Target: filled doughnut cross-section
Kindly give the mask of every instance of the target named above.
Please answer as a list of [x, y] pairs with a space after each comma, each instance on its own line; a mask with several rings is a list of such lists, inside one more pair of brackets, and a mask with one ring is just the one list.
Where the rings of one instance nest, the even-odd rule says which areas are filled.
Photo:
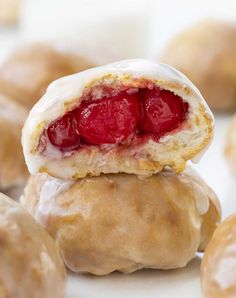
[[126, 173], [144, 175], [149, 175], [161, 171], [165, 166], [169, 166], [179, 173], [184, 170], [186, 161], [193, 158], [201, 153], [212, 139], [213, 131], [213, 116], [197, 88], [182, 74], [169, 66], [162, 64], [157, 64], [141, 59], [126, 60], [95, 68], [57, 80], [50, 85], [46, 93], [31, 111], [25, 125], [22, 139], [26, 161], [31, 173], [45, 172], [53, 176], [64, 179], [78, 179], [88, 175], [97, 176], [103, 173]]

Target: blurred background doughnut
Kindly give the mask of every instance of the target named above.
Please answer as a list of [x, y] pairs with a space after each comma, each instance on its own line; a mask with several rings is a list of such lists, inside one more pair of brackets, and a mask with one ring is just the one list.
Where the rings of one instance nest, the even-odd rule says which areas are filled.
[[28, 171], [24, 160], [23, 151], [21, 145], [21, 131], [25, 120], [27, 115], [27, 110], [22, 106], [14, 101], [3, 93], [1, 93], [1, 85], [0, 87], [0, 190], [3, 191], [9, 190], [9, 188], [19, 186], [23, 186], [26, 182], [28, 175]]
[[53, 298], [51, 297], [63, 298], [65, 293], [66, 279], [66, 273], [65, 268], [57, 247], [53, 240], [49, 235], [20, 205], [4, 195], [0, 193], [0, 252], [1, 256], [0, 261], [0, 298], [12, 297], [23, 298], [29, 297], [40, 298]]
[[48, 85], [53, 81], [63, 76], [69, 75], [86, 69], [94, 66], [94, 64], [85, 58], [80, 56], [74, 52], [70, 53], [70, 51], [62, 51], [52, 45], [44, 43], [34, 43], [22, 47], [12, 53], [6, 60], [0, 68], [0, 84], [6, 93], [8, 94], [18, 102], [30, 109], [40, 98], [45, 92]]
[[195, 24], [177, 35], [168, 45], [161, 59], [162, 61], [175, 67], [182, 72], [194, 82], [199, 89], [205, 99], [213, 110], [219, 112], [230, 112], [236, 110], [236, 26], [230, 23], [214, 20], [206, 20]]
[[19, 17], [20, 1], [21, 0], [0, 0], [0, 25], [15, 25], [18, 21]]
[[206, 298], [231, 298], [236, 297], [236, 249], [235, 251], [236, 243], [236, 213], [223, 221], [216, 230], [210, 243], [206, 250], [201, 267], [201, 278], [203, 297]]

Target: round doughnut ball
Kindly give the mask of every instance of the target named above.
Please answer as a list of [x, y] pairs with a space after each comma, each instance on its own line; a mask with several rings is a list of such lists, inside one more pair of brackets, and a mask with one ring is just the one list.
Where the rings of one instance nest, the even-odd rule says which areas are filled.
[[236, 230], [236, 215], [232, 215], [232, 216], [223, 221], [223, 222], [216, 230], [206, 250], [201, 267], [201, 279], [203, 295], [204, 298], [236, 298]]
[[25, 185], [28, 177], [28, 171], [25, 162], [22, 149], [21, 142], [21, 133], [24, 122], [27, 116], [27, 110], [22, 106], [0, 92], [0, 159], [0, 190], [5, 190], [13, 187]]
[[46, 89], [51, 82], [61, 77], [73, 74], [74, 73], [82, 71], [95, 66], [93, 63], [75, 53], [75, 50], [71, 51], [61, 50], [56, 46], [53, 46], [45, 43], [34, 43], [21, 48], [12, 53], [4, 63], [0, 69], [0, 90], [1, 90], [28, 108], [31, 108], [42, 96], [45, 93]]
[[171, 41], [167, 47], [165, 52], [161, 60], [177, 68], [193, 81], [200, 91], [212, 109], [218, 112], [228, 112], [236, 109], [236, 28], [233, 24], [225, 23], [220, 21], [210, 20], [206, 20], [198, 23], [182, 32]]
[[[99, 275], [104, 275], [116, 270], [123, 272], [131, 272], [143, 268], [151, 268], [166, 269], [183, 267], [193, 258], [198, 250], [204, 250], [220, 218], [220, 211], [216, 196], [206, 185], [202, 180], [193, 173], [186, 172], [182, 174], [177, 174], [169, 171], [165, 171], [147, 178], [140, 178], [136, 175], [121, 174], [107, 175], [81, 179], [74, 182], [64, 181], [50, 177], [45, 174], [39, 174], [30, 178], [21, 201], [25, 207], [49, 232], [56, 240], [61, 250], [65, 263], [69, 269], [75, 272], [88, 272]], [[208, 228], [206, 228], [204, 222], [208, 222]]]
[[65, 293], [66, 273], [64, 265], [54, 241], [49, 235], [21, 206], [4, 195], [0, 193], [0, 284], [0, 298], [53, 298], [51, 297], [63, 298]]
[[230, 169], [235, 176], [236, 172], [236, 115], [234, 115], [231, 120], [226, 134], [225, 142], [224, 153]]

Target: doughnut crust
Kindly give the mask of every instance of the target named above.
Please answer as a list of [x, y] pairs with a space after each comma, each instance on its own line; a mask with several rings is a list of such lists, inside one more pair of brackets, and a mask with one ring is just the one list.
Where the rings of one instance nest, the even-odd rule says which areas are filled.
[[63, 298], [65, 291], [66, 273], [64, 265], [54, 241], [48, 234], [21, 206], [4, 195], [0, 194], [0, 282], [0, 298], [53, 298], [51, 297]]
[[5, 62], [0, 69], [0, 88], [5, 91], [5, 93], [28, 108], [31, 108], [40, 98], [45, 92], [48, 85], [53, 81], [61, 77], [75, 73], [86, 69], [95, 66], [93, 63], [78, 55], [69, 51], [61, 51], [57, 46], [53, 46], [45, 43], [34, 43], [21, 48], [12, 53], [12, 54]]
[[120, 174], [102, 175], [98, 177], [89, 177], [75, 181], [64, 181], [50, 177], [45, 174], [39, 174], [35, 176], [31, 176], [21, 199], [23, 205], [49, 232], [55, 239], [61, 250], [66, 266], [74, 272], [88, 272], [98, 275], [104, 275], [116, 270], [128, 273], [144, 268], [171, 269], [185, 266], [195, 255], [198, 250], [203, 251], [210, 239], [220, 219], [220, 208], [216, 195], [192, 170], [188, 169], [181, 175], [167, 170], [153, 176], [140, 178], [136, 175]]
[[25, 163], [22, 149], [21, 144], [21, 132], [24, 121], [27, 116], [27, 112], [25, 108], [11, 100], [11, 99], [0, 93], [0, 159], [0, 189], [4, 190], [11, 187], [23, 185], [26, 181], [28, 176], [28, 171]]
[[236, 297], [236, 249], [235, 251], [236, 243], [236, 215], [234, 214], [226, 219], [216, 230], [205, 252], [201, 267], [201, 280], [203, 296], [205, 298], [232, 298]]
[[[50, 85], [46, 93], [31, 111], [24, 127], [22, 141], [26, 162], [30, 171], [33, 175], [39, 172], [45, 172], [52, 176], [63, 179], [78, 179], [88, 175], [97, 176], [103, 173], [126, 173], [142, 175], [149, 175], [159, 172], [166, 166], [172, 167], [175, 171], [180, 172], [184, 170], [186, 161], [202, 154], [211, 140], [213, 135], [214, 120], [210, 111], [201, 95], [194, 85], [182, 74], [167, 65], [157, 64], [141, 59], [126, 60], [95, 68], [57, 80]], [[43, 132], [52, 121], [79, 106], [85, 95], [92, 90], [95, 96], [101, 96], [100, 86], [108, 86], [116, 90], [129, 87], [136, 88], [145, 88], [149, 82], [160, 88], [171, 91], [180, 97], [189, 104], [189, 110], [187, 118], [177, 130], [165, 135], [157, 142], [150, 139], [139, 145], [121, 147], [114, 144], [107, 144], [99, 146], [92, 145], [72, 152], [66, 156], [58, 149], [50, 145], [48, 156], [39, 151], [39, 141]]]
[[235, 93], [236, 79], [236, 27], [232, 24], [214, 20], [205, 20], [192, 26], [174, 38], [168, 46], [161, 60], [175, 67], [188, 76], [199, 89], [207, 102], [212, 109], [219, 112], [228, 112], [236, 109], [236, 97]]

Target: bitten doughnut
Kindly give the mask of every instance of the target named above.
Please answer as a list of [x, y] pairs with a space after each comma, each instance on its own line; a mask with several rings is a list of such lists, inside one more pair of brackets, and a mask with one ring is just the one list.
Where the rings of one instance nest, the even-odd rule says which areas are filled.
[[196, 251], [204, 251], [220, 219], [220, 207], [215, 193], [193, 171], [189, 169], [180, 175], [168, 170], [166, 170], [152, 176], [139, 178], [137, 175], [119, 174], [101, 175], [97, 177], [88, 177], [75, 181], [65, 181], [50, 177], [45, 174], [38, 174], [30, 178], [21, 201], [23, 205], [34, 217], [38, 222], [44, 226], [55, 239], [61, 250], [66, 266], [74, 272], [88, 272], [98, 275], [104, 275], [116, 270], [129, 273], [142, 268], [151, 268], [166, 269], [183, 267], [195, 256]]
[[26, 162], [31, 173], [45, 172], [52, 176], [64, 179], [78, 179], [88, 175], [97, 176], [103, 173], [117, 173], [121, 172], [142, 175], [149, 175], [161, 171], [165, 166], [169, 166], [178, 172], [183, 171], [187, 160], [200, 155], [206, 148], [212, 138], [213, 132], [213, 116], [201, 95], [194, 85], [182, 74], [176, 70], [166, 65], [154, 63], [141, 59], [126, 60], [95, 68], [57, 80], [50, 85], [46, 93], [31, 111], [24, 127], [22, 141]]
[[64, 298], [66, 278], [66, 273], [64, 265], [54, 241], [44, 229], [17, 203], [2, 194], [0, 194], [0, 273], [0, 298], [50, 298], [55, 297], [60, 298]]
[[235, 93], [236, 83], [236, 26], [230, 23], [214, 20], [206, 20], [196, 24], [182, 32], [171, 41], [167, 47], [165, 52], [161, 60], [175, 67], [188, 76], [199, 89], [205, 99], [211, 108], [219, 112], [228, 112], [236, 109], [236, 97]]
[[64, 51], [59, 50], [59, 47], [50, 45], [45, 43], [34, 43], [21, 48], [12, 53], [8, 59], [4, 63], [0, 69], [0, 88], [5, 89], [5, 93], [30, 109], [35, 104], [45, 92], [48, 85], [53, 81], [63, 76], [75, 73], [86, 69], [95, 66], [92, 62], [88, 61], [87, 59], [69, 51], [64, 50]]
[[203, 297], [206, 298], [236, 298], [236, 236], [236, 215], [233, 215], [223, 221], [223, 222], [216, 230], [206, 250], [201, 267], [201, 278]]
[[19, 104], [15, 103], [11, 98], [5, 96], [0, 92], [0, 166], [0, 189], [4, 190], [11, 187], [23, 185], [26, 181], [28, 176], [28, 171], [24, 160], [23, 151], [21, 145], [21, 132], [23, 124], [27, 116], [27, 110]]

